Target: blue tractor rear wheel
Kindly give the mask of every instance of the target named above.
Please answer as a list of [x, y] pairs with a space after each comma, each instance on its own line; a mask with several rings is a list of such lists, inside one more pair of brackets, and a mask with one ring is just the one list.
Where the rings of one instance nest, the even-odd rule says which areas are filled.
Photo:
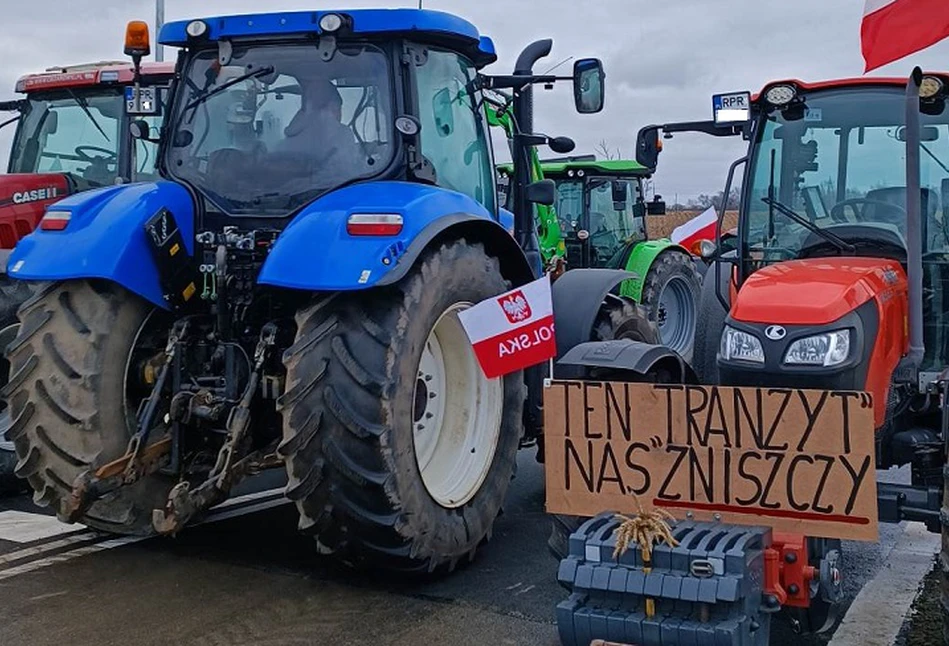
[[448, 570], [474, 557], [477, 547], [489, 537], [513, 474], [522, 429], [521, 418], [525, 395], [522, 372], [491, 380], [484, 377], [467, 337], [456, 319], [459, 310], [509, 290], [497, 260], [486, 253], [482, 246], [457, 239], [426, 253], [403, 281], [394, 287], [318, 299], [298, 312], [296, 342], [284, 353], [288, 388], [280, 403], [284, 424], [284, 439], [279, 449], [286, 462], [289, 478], [287, 496], [297, 504], [301, 530], [315, 535], [319, 549], [351, 565], [420, 573]]

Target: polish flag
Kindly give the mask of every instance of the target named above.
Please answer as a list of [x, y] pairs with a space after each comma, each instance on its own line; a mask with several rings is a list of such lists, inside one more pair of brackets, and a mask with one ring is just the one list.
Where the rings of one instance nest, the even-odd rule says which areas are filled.
[[483, 301], [459, 313], [459, 319], [472, 345], [485, 376], [490, 379], [521, 370], [548, 360], [556, 355], [551, 287], [548, 274], [539, 279], [498, 296]]
[[866, 0], [861, 29], [861, 43], [866, 73], [930, 46], [949, 36], [949, 0]]
[[698, 243], [702, 240], [714, 240], [717, 220], [717, 215], [714, 207], [709, 207], [706, 211], [674, 229], [670, 236], [671, 241], [684, 247], [694, 254], [698, 256]]

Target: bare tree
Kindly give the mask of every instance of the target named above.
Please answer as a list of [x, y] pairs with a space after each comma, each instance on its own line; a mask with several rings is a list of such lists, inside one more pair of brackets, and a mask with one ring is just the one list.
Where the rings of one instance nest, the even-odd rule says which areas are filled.
[[621, 152], [618, 147], [614, 152], [604, 138], [595, 148], [595, 152], [606, 160], [621, 159]]

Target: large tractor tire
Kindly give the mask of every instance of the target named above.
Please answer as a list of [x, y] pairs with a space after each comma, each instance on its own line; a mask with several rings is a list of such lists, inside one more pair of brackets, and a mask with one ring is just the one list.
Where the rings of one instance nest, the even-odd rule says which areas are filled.
[[697, 332], [697, 305], [701, 289], [702, 279], [697, 270], [693, 259], [689, 254], [670, 248], [657, 256], [644, 279], [640, 303], [647, 308], [651, 320], [657, 323], [661, 342], [678, 353], [688, 363], [692, 362], [695, 339]]
[[[595, 322], [592, 341], [602, 341], [616, 339], [626, 339], [655, 344], [659, 342], [658, 326], [650, 318], [647, 309], [628, 300], [610, 299], [603, 304]], [[587, 519], [582, 517], [556, 514], [551, 514], [551, 531], [548, 541], [549, 550], [559, 560], [565, 558], [569, 551], [569, 536]]]
[[696, 333], [692, 366], [701, 384], [718, 385], [719, 377], [716, 357], [720, 346], [722, 332], [728, 312], [717, 297], [715, 284], [716, 278], [716, 263], [721, 264], [719, 280], [721, 293], [727, 302], [729, 298], [729, 280], [730, 264], [715, 261], [708, 268], [702, 286], [698, 307], [698, 327]]
[[[19, 323], [17, 316], [17, 310], [29, 297], [32, 292], [31, 283], [13, 280], [6, 274], [0, 274], [0, 353], [15, 339]], [[15, 476], [14, 469], [18, 461], [13, 443], [5, 437], [10, 424], [9, 410], [5, 401], [0, 401], [0, 494], [17, 493], [30, 489], [26, 481]], [[9, 376], [9, 363], [5, 357], [0, 356], [0, 389], [7, 384]]]
[[423, 574], [451, 571], [458, 563], [472, 559], [478, 546], [489, 538], [514, 474], [525, 395], [523, 372], [487, 380], [457, 316], [461, 310], [510, 289], [497, 261], [479, 245], [458, 239], [427, 253], [397, 286], [320, 300], [298, 312], [296, 343], [284, 353], [288, 388], [280, 403], [284, 421], [284, 440], [278, 451], [285, 458], [289, 477], [286, 494], [298, 507], [300, 529], [315, 536], [319, 550], [349, 565]]
[[[137, 363], [130, 353], [145, 337], [146, 321], [152, 306], [115, 284], [102, 281], [68, 281], [42, 285], [19, 311], [20, 326], [15, 340], [5, 349], [11, 375], [3, 394], [8, 403], [12, 422], [7, 434], [14, 443], [18, 460], [16, 476], [28, 479], [37, 505], [51, 507], [60, 515], [76, 478], [84, 472], [112, 461], [125, 454], [134, 423], [137, 403], [125, 394], [135, 378], [130, 372]], [[156, 473], [96, 501], [79, 521], [89, 527], [120, 534], [145, 535], [152, 534], [151, 510], [162, 507], [174, 481]], [[160, 436], [153, 430], [152, 441]]]

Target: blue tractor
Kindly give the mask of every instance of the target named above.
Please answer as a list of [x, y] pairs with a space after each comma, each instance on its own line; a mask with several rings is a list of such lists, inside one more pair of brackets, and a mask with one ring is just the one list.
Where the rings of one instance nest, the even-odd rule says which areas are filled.
[[[6, 350], [12, 372], [3, 396], [10, 406], [18, 475], [29, 480], [37, 503], [53, 507], [61, 519], [120, 534], [173, 534], [227, 496], [239, 479], [269, 467], [286, 467], [288, 496], [299, 510], [300, 529], [315, 536], [320, 551], [348, 563], [405, 571], [450, 570], [488, 538], [514, 474], [517, 449], [540, 442], [544, 365], [496, 379], [485, 378], [457, 315], [467, 307], [542, 276], [532, 208], [555, 198], [551, 180], [531, 183], [527, 151], [553, 139], [531, 132], [532, 85], [572, 80], [577, 111], [590, 114], [602, 110], [605, 76], [599, 59], [578, 59], [571, 76], [534, 75], [533, 64], [551, 50], [550, 39], [526, 47], [512, 75], [487, 76], [481, 70], [496, 60], [493, 42], [462, 18], [429, 10], [383, 9], [227, 16], [165, 24], [159, 42], [181, 48], [160, 134], [159, 181], [101, 188], [51, 204], [39, 229], [21, 242], [7, 263], [11, 277], [40, 283], [37, 293], [20, 309], [18, 335]], [[608, 292], [630, 273], [579, 269], [554, 283], [558, 352], [612, 336], [656, 337], [643, 311]], [[513, 144], [516, 217], [498, 205], [493, 153], [481, 93], [508, 89], [519, 128]], [[130, 22], [125, 48], [137, 67], [150, 48], [146, 25]], [[132, 112], [155, 99], [132, 88], [127, 97]], [[153, 140], [144, 122], [132, 124], [133, 136]]]

